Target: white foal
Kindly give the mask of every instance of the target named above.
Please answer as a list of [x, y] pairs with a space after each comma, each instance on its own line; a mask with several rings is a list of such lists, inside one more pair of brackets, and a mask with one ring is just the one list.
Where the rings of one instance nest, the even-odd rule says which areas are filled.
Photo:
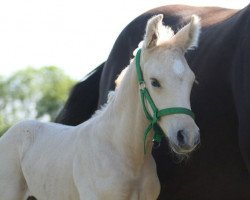
[[[24, 121], [12, 127], [0, 140], [0, 200], [17, 200], [24, 199], [29, 195], [33, 195], [39, 200], [150, 200], [157, 199], [160, 190], [160, 186], [156, 171], [155, 163], [151, 154], [153, 133], [152, 129], [145, 131], [149, 124], [143, 109], [148, 110], [148, 115], [155, 115], [150, 103], [146, 99], [145, 104], [146, 108], [142, 107], [141, 95], [139, 89], [135, 61], [132, 61], [115, 92], [113, 92], [106, 106], [89, 120], [75, 127], [49, 123], [43, 123], [36, 121]], [[144, 82], [140, 86], [141, 90], [146, 87], [156, 107], [162, 110], [173, 107], [180, 107], [190, 111], [190, 92], [195, 78], [184, 57], [184, 52], [197, 44], [200, 26], [198, 17], [193, 16], [190, 23], [183, 28], [175, 35], [171, 29], [162, 25], [163, 14], [150, 19], [148, 23], [141, 53], [137, 58], [141, 69]], [[187, 153], [193, 150], [199, 141], [199, 131], [192, 117], [184, 112], [176, 112], [169, 115], [164, 114], [157, 119], [158, 123], [168, 138], [172, 148], [178, 153]], [[144, 145], [147, 149], [145, 154]], [[146, 131], [147, 136], [143, 136]]]

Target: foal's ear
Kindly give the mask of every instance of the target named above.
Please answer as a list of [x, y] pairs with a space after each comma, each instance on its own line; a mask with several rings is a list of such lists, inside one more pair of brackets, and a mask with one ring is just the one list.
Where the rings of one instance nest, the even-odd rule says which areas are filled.
[[147, 48], [151, 48], [156, 47], [159, 39], [159, 30], [162, 25], [163, 27], [162, 22], [163, 18], [163, 14], [158, 14], [160, 15], [157, 15], [148, 20], [146, 28], [146, 33], [144, 39], [144, 47]]
[[199, 38], [201, 26], [200, 22], [200, 18], [196, 15], [193, 15], [192, 14], [190, 23], [188, 24], [178, 31], [174, 37], [175, 45], [185, 52], [186, 50], [191, 49], [197, 46]]

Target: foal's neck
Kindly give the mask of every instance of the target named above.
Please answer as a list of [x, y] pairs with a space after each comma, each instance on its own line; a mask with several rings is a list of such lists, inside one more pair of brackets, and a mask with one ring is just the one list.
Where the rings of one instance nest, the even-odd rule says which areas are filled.
[[143, 111], [140, 98], [139, 89], [134, 61], [132, 61], [121, 83], [118, 87], [116, 96], [113, 103], [113, 115], [116, 121], [114, 133], [114, 137], [121, 150], [125, 157], [130, 157], [127, 159], [131, 159], [132, 162], [136, 162], [138, 165], [143, 164], [144, 160], [151, 154], [152, 146], [152, 134], [150, 134], [146, 142], [147, 149], [147, 153], [145, 156], [144, 149], [144, 144], [143, 135], [146, 128], [149, 122], [147, 120]]

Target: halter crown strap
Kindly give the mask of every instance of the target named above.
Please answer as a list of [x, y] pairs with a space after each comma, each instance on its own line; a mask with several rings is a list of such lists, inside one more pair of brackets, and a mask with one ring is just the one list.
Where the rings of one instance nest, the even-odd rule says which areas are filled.
[[[149, 126], [146, 129], [144, 133], [144, 154], [146, 154], [146, 140], [149, 133], [152, 128], [154, 131], [153, 141], [156, 141], [160, 143], [164, 136], [165, 138], [164, 133], [160, 127], [157, 123], [157, 122], [160, 118], [161, 117], [167, 115], [180, 114], [184, 114], [188, 115], [194, 119], [195, 119], [195, 116], [193, 112], [189, 109], [182, 107], [175, 107], [167, 108], [160, 110], [157, 108], [153, 100], [150, 95], [145, 83], [140, 65], [141, 50], [140, 48], [137, 52], [136, 57], [136, 68], [139, 85], [140, 90], [141, 100], [144, 112], [146, 116], [146, 117], [150, 122]], [[146, 105], [146, 101], [147, 101], [151, 108], [153, 112], [153, 117], [148, 110]]]

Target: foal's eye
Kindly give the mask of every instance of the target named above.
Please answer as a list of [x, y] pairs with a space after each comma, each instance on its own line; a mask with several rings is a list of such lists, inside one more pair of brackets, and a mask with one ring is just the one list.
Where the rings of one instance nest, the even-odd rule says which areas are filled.
[[157, 87], [157, 88], [161, 87], [161, 86], [158, 80], [154, 78], [151, 78], [151, 84], [153, 87]]

